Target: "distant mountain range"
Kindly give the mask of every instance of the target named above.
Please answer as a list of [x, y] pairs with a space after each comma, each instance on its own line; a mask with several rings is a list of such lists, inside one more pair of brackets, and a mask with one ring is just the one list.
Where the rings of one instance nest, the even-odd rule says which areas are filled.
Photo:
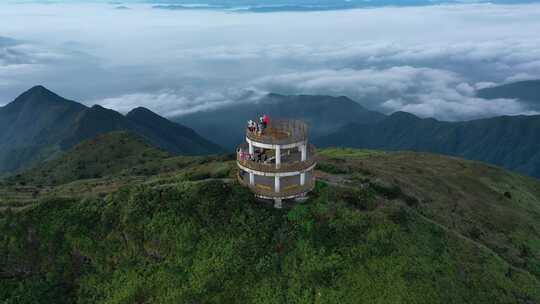
[[[262, 113], [268, 114], [272, 117], [287, 117], [305, 120], [310, 125], [310, 139], [320, 147], [337, 146], [393, 150], [406, 150], [430, 152], [463, 157], [469, 159], [482, 161], [501, 166], [531, 176], [540, 177], [540, 116], [507, 116], [463, 122], [444, 122], [429, 118], [425, 120], [405, 112], [398, 112], [388, 116], [364, 108], [356, 102], [346, 97], [316, 96], [310, 95], [287, 96], [270, 93], [255, 104], [235, 104], [222, 108], [183, 116], [179, 119], [207, 138], [229, 149], [233, 149], [243, 139], [245, 122]], [[477, 94], [483, 98], [506, 98], [519, 99], [527, 102], [540, 101], [540, 81], [526, 81], [480, 90]]]
[[180, 117], [176, 119], [193, 128], [203, 136], [231, 150], [243, 140], [247, 120], [251, 119], [255, 120], [260, 115], [264, 113], [271, 117], [290, 118], [300, 118], [309, 124], [311, 138], [320, 137], [332, 133], [348, 123], [373, 123], [384, 119], [385, 115], [378, 112], [367, 110], [356, 102], [346, 97], [338, 97], [314, 95], [298, 95], [288, 96], [276, 94], [268, 94], [256, 103], [249, 103], [232, 104], [228, 106], [210, 111], [198, 112]]
[[[82, 141], [108, 132], [123, 130], [140, 135], [153, 145], [174, 154], [194, 155], [224, 152], [220, 145], [231, 152], [243, 139], [246, 121], [264, 113], [272, 117], [303, 119], [309, 124], [311, 141], [320, 147], [337, 146], [392, 150], [406, 150], [438, 153], [482, 161], [540, 178], [540, 115], [528, 116], [506, 116], [462, 122], [444, 122], [429, 118], [423, 119], [409, 113], [399, 112], [387, 116], [378, 112], [367, 110], [358, 103], [346, 97], [314, 96], [307, 95], [289, 96], [270, 93], [255, 103], [237, 103], [218, 109], [190, 114], [173, 119], [194, 129], [170, 121], [144, 108], [137, 108], [125, 115], [99, 106], [88, 107], [63, 98], [38, 85], [24, 93], [7, 106], [0, 108], [0, 172], [7, 172], [30, 166], [56, 157]], [[527, 98], [534, 100], [536, 91], [516, 88], [534, 87], [539, 82], [524, 82], [482, 90], [477, 93], [486, 98]]]
[[27, 91], [5, 106], [0, 108], [0, 172], [12, 171], [54, 158], [84, 140], [112, 131], [123, 130], [132, 132], [141, 136], [154, 145], [173, 154], [186, 154], [193, 155], [223, 152], [219, 146], [203, 138], [191, 129], [184, 126], [170, 121], [144, 108], [136, 108], [125, 116], [115, 111], [96, 105], [90, 108], [76, 102], [63, 98], [41, 86], [36, 86]]

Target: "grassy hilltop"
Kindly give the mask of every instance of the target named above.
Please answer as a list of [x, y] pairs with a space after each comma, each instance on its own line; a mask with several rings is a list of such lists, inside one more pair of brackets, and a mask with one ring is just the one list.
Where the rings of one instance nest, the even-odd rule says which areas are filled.
[[[235, 182], [235, 164], [231, 157], [169, 157], [126, 134], [117, 133], [100, 138], [92, 147], [95, 151], [109, 151], [108, 144], [119, 137], [131, 148], [127, 163], [111, 162], [111, 171], [103, 170], [109, 162], [86, 160], [88, 141], [65, 155], [62, 160], [8, 179], [0, 187], [3, 197], [0, 221], [0, 303], [48, 303], [52, 302], [103, 303], [398, 303], [540, 303], [540, 184], [535, 180], [479, 163], [436, 155], [404, 152], [387, 153], [352, 149], [327, 149], [320, 151], [317, 185], [309, 200], [290, 209], [276, 210], [257, 203], [249, 191]], [[81, 162], [96, 170], [83, 179], [68, 167]], [[37, 191], [25, 197], [16, 187]]]

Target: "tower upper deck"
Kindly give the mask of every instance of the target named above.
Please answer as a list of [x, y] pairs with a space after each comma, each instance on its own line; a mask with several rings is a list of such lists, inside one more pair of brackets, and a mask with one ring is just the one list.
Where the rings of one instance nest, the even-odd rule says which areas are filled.
[[267, 128], [260, 132], [255, 131], [253, 132], [246, 128], [246, 134], [247, 138], [253, 141], [265, 144], [276, 145], [285, 145], [307, 141], [308, 128], [307, 124], [300, 120], [288, 119], [271, 119]]

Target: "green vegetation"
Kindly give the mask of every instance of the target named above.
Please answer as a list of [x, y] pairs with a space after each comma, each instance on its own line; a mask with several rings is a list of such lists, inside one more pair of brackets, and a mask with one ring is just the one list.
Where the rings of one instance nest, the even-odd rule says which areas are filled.
[[540, 201], [540, 183], [536, 180], [480, 163], [431, 154], [406, 152], [373, 154], [366, 158], [343, 158], [339, 161], [323, 158], [322, 162], [332, 163], [333, 170], [349, 172], [346, 176], [340, 175], [341, 182], [353, 187], [369, 187], [388, 200], [398, 199], [404, 202], [419, 214], [443, 226], [486, 246], [517, 267], [523, 268], [540, 278]]
[[533, 302], [540, 300], [540, 284], [534, 276], [509, 265], [473, 243], [465, 242], [455, 235], [423, 220], [398, 202], [369, 211], [356, 209], [356, 202], [343, 199], [338, 187], [321, 187], [309, 202], [285, 211], [266, 209], [254, 202], [249, 192], [237, 185], [216, 181], [198, 183], [185, 181], [170, 185], [128, 187], [104, 199], [90, 200], [48, 200], [18, 215], [6, 215], [2, 221], [2, 268], [17, 279], [2, 280], [0, 289], [9, 303], [40, 303], [76, 301], [82, 303], [133, 303], [236, 302], [240, 300], [257, 303], [368, 302], [462, 303], [468, 301], [476, 303]]
[[[374, 156], [386, 153], [382, 151], [370, 150], [364, 150], [349, 148], [327, 148], [322, 150], [318, 151], [318, 155], [322, 157], [319, 161], [317, 165], [317, 169], [324, 172], [332, 174], [350, 174], [357, 173], [358, 168], [354, 168], [347, 166], [343, 166], [347, 159], [364, 158], [369, 158], [370, 156]], [[363, 171], [364, 174], [369, 175], [368, 172]]]
[[383, 151], [373, 150], [366, 150], [349, 148], [337, 147], [331, 147], [333, 148], [328, 148], [318, 151], [318, 155], [330, 158], [359, 158], [382, 154], [387, 153]]
[[[229, 156], [155, 159], [135, 168], [116, 169], [117, 173], [97, 179], [78, 180], [50, 187], [48, 195], [37, 194], [36, 202], [23, 209], [8, 208], [0, 215], [0, 303], [238, 303], [514, 303], [540, 303], [540, 185], [537, 181], [483, 164], [435, 155], [412, 153], [384, 153], [333, 149], [320, 152], [321, 163], [329, 163], [342, 173], [317, 172], [319, 180], [309, 200], [290, 209], [274, 210], [254, 201], [252, 194], [233, 179], [234, 163]], [[122, 183], [97, 195], [82, 196], [81, 192], [94, 190], [83, 186], [108, 182]], [[70, 195], [70, 186], [77, 195]], [[144, 172], [149, 175], [129, 175]]]
[[231, 175], [234, 164], [230, 155], [203, 156], [176, 156], [172, 157], [167, 153], [150, 146], [142, 138], [127, 132], [112, 132], [83, 142], [57, 159], [51, 161], [37, 167], [13, 176], [9, 176], [0, 181], [0, 211], [9, 207], [17, 209], [30, 205], [41, 199], [60, 197], [65, 198], [88, 198], [103, 197], [129, 184], [146, 182], [155, 178], [162, 178], [179, 175], [201, 176], [200, 179], [211, 177], [220, 178]]
[[59, 158], [7, 180], [14, 183], [25, 184], [48, 185], [54, 185], [63, 184], [72, 181], [93, 178], [100, 178], [107, 175], [114, 175], [125, 169], [146, 164], [145, 163], [163, 159], [170, 157], [168, 153], [156, 149], [149, 145], [141, 138], [126, 132], [120, 131], [98, 136], [93, 139], [88, 140], [76, 146], [68, 153]]

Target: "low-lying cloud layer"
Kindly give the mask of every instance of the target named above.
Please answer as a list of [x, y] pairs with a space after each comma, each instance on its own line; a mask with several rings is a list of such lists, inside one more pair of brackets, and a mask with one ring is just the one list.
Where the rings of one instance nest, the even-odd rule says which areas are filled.
[[308, 13], [239, 14], [214, 11], [181, 11], [157, 10], [147, 5], [130, 5], [130, 10], [116, 10], [113, 5], [96, 4], [18, 5], [1, 4], [0, 12], [3, 25], [0, 34], [0, 104], [8, 102], [25, 89], [36, 84], [43, 84], [63, 95], [90, 104], [96, 103], [125, 112], [136, 106], [146, 106], [166, 116], [172, 116], [219, 107], [234, 102], [253, 102], [264, 93], [345, 95], [372, 109], [387, 113], [403, 110], [425, 117], [429, 116], [447, 120], [471, 119], [499, 115], [534, 114], [539, 110], [515, 100], [485, 100], [474, 97], [476, 89], [513, 81], [540, 78], [540, 39], [536, 35], [540, 30], [540, 5], [457, 5], [399, 8], [384, 8]]

